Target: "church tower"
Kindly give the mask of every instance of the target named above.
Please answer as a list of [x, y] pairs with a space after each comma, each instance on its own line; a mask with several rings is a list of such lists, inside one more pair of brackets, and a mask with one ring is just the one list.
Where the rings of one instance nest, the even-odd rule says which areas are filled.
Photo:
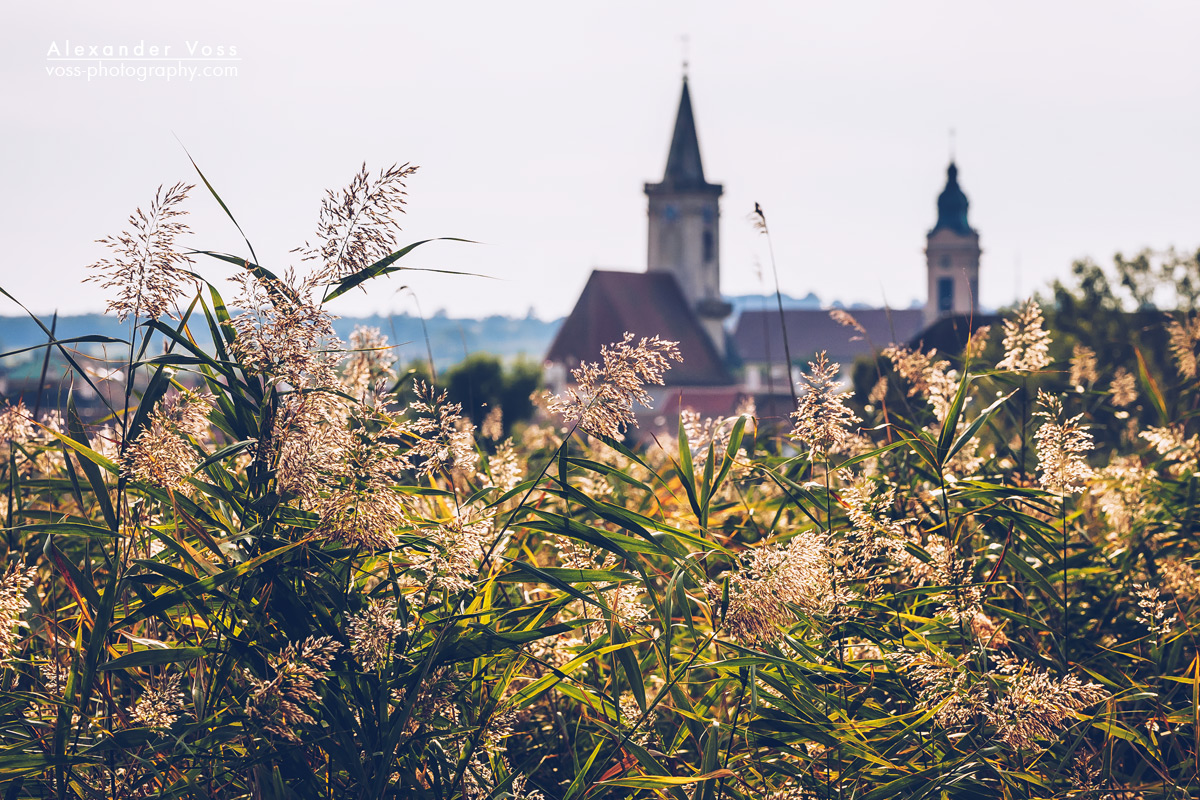
[[705, 179], [686, 75], [662, 182], [644, 185], [649, 207], [648, 271], [672, 273], [684, 296], [692, 307], [719, 353], [725, 353], [723, 321], [731, 312], [731, 306], [721, 299], [719, 259], [719, 198], [723, 190], [721, 184], [710, 184]]
[[979, 235], [968, 223], [968, 199], [958, 184], [956, 164], [951, 160], [947, 173], [947, 184], [937, 200], [938, 215], [935, 227], [928, 232], [926, 252], [927, 260], [928, 291], [924, 317], [925, 325], [930, 324], [942, 317], [954, 314], [972, 314], [978, 312], [978, 282], [980, 259]]

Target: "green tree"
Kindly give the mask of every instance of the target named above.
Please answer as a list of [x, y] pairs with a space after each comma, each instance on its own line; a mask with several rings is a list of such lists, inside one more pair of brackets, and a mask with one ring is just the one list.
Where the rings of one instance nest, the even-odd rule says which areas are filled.
[[540, 370], [532, 362], [521, 360], [506, 369], [498, 357], [484, 353], [475, 353], [445, 372], [441, 382], [448, 393], [450, 401], [462, 404], [464, 414], [478, 426], [492, 409], [501, 408], [505, 434], [515, 422], [529, 419], [534, 409], [530, 396], [540, 385]]

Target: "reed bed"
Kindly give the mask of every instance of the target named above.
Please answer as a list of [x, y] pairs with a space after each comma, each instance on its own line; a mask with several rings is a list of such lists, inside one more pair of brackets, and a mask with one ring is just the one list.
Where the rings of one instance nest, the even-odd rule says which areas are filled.
[[[869, 397], [849, 398], [824, 357], [810, 365], [792, 418], [771, 426], [748, 407], [730, 419], [681, 414], [677, 436], [637, 445], [637, 412], [679, 357], [673, 343], [629, 334], [580, 367], [565, 395], [543, 399], [544, 417], [505, 438], [498, 420], [481, 432], [436, 386], [419, 385], [404, 404], [389, 342], [376, 330], [339, 343], [329, 322], [338, 297], [405, 266], [396, 235], [411, 166], [361, 173], [322, 203], [315, 243], [299, 249], [307, 269], [272, 271], [247, 256], [181, 248], [188, 186], [171, 187], [135, 215], [96, 270], [130, 336], [102, 342], [127, 353], [122, 397], [94, 421], [79, 414], [75, 394], [100, 380], [76, 348], [102, 337], [48, 341], [74, 368], [61, 414], [7, 405], [0, 414], [6, 510], [0, 604], [0, 789], [6, 798], [661, 798], [684, 800], [955, 798], [1179, 798], [1200, 795], [1200, 666], [1194, 629], [1200, 586], [1197, 564], [1196, 324], [1181, 318], [1170, 333], [1178, 374], [1166, 381], [1074, 353], [1070, 364], [1053, 363], [1039, 305], [1026, 303], [988, 343], [978, 334], [962, 357], [889, 348]], [[233, 270], [235, 290], [204, 277], [196, 263]], [[199, 328], [214, 342], [210, 351], [194, 344]]]

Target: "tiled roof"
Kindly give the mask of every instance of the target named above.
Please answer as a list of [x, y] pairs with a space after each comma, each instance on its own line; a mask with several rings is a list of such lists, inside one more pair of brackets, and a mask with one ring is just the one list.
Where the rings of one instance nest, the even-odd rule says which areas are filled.
[[782, 325], [779, 310], [746, 310], [740, 315], [732, 337], [738, 356], [747, 364], [784, 363], [783, 330], [786, 326], [792, 361], [803, 363], [813, 358], [817, 352], [825, 351], [830, 359], [849, 365], [858, 355], [867, 355], [892, 343], [908, 343], [923, 329], [923, 312], [918, 309], [891, 310], [887, 309], [864, 309], [848, 311], [867, 332], [865, 336], [853, 328], [844, 326], [834, 321], [827, 310], [793, 309], [784, 311]]
[[684, 362], [674, 364], [665, 377], [669, 386], [718, 386], [731, 384], [733, 380], [716, 349], [685, 299], [673, 275], [665, 272], [646, 272], [642, 273], [594, 270], [574, 308], [559, 330], [546, 356], [547, 361], [564, 364], [570, 369], [582, 361], [599, 361], [602, 346], [619, 342], [627, 330], [639, 338], [657, 335], [662, 339], [678, 342]]

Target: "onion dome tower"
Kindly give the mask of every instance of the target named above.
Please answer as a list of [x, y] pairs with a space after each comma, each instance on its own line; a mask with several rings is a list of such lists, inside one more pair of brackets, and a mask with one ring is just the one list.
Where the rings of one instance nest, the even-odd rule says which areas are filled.
[[928, 232], [926, 249], [928, 285], [927, 302], [925, 308], [925, 324], [930, 324], [942, 317], [958, 314], [972, 315], [978, 312], [978, 281], [981, 250], [979, 246], [979, 234], [968, 223], [968, 200], [958, 183], [958, 169], [952, 160], [947, 171], [947, 182], [937, 201], [938, 215], [936, 225]]

